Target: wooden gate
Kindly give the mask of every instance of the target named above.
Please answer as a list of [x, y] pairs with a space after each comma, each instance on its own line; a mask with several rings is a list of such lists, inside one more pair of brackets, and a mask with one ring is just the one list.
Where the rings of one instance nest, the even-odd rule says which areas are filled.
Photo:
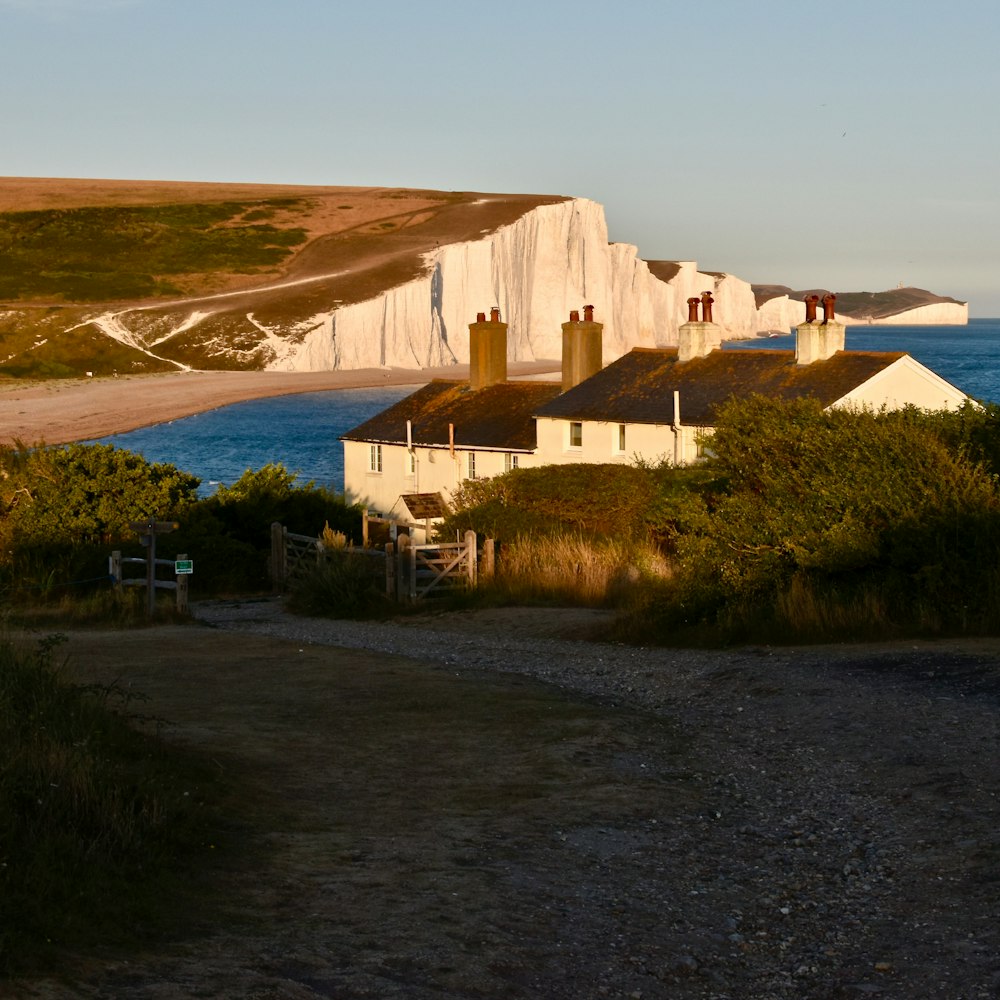
[[434, 593], [444, 593], [458, 589], [475, 586], [477, 577], [477, 541], [475, 532], [467, 531], [462, 542], [413, 545], [403, 542], [403, 535], [400, 539], [399, 556], [400, 579], [397, 593], [401, 596], [405, 594], [411, 600], [424, 598]]
[[314, 566], [323, 558], [323, 548], [321, 539], [292, 533], [276, 521], [271, 527], [271, 577], [276, 591], [282, 590], [287, 583], [305, 569]]

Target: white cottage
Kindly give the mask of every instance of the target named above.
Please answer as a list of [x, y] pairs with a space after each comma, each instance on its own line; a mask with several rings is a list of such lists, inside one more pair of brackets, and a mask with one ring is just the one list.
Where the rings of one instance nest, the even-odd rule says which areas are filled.
[[[665, 460], [681, 465], [697, 460], [705, 433], [711, 431], [719, 407], [732, 398], [758, 394], [780, 399], [815, 398], [825, 407], [956, 409], [970, 397], [905, 353], [845, 351], [843, 326], [833, 319], [832, 301], [826, 303], [824, 322], [817, 321], [813, 304], [808, 321], [797, 328], [797, 350], [721, 350], [719, 328], [711, 321], [711, 295], [689, 301], [689, 322], [681, 327], [678, 348], [637, 348], [602, 369], [601, 364], [601, 324], [594, 322], [592, 307], [586, 307], [583, 322], [575, 311], [563, 326], [563, 383], [506, 381], [506, 325], [500, 322], [498, 310], [470, 325], [470, 381], [435, 381], [344, 435], [346, 498], [407, 522], [406, 496], [440, 493], [444, 501], [464, 480], [498, 475], [513, 468], [578, 462], [597, 463]], [[696, 317], [699, 303], [705, 315]]]

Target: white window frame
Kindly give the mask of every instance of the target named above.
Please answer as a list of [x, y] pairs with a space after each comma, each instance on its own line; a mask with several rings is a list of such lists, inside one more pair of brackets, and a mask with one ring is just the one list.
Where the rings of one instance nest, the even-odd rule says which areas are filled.
[[467, 478], [474, 481], [477, 477], [476, 472], [476, 454], [473, 450], [467, 453], [467, 471], [468, 473]]
[[[570, 421], [568, 425], [568, 450], [577, 451], [582, 450], [583, 444], [583, 423], [580, 421]], [[576, 436], [576, 441], [573, 440]]]
[[370, 443], [369, 462], [369, 472], [376, 474], [381, 474], [383, 470], [383, 457], [382, 444]]
[[519, 454], [513, 453], [505, 453], [504, 466], [504, 471], [509, 472], [519, 467]]
[[615, 454], [621, 455], [626, 453], [626, 423], [619, 423], [615, 425], [613, 444], [613, 450]]

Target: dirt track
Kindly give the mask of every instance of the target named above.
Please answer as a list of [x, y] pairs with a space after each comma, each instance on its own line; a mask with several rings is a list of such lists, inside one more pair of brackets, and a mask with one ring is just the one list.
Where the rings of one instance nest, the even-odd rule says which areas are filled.
[[[999, 988], [1000, 766], [997, 756], [1000, 657], [996, 643], [718, 653], [643, 651], [546, 638], [567, 628], [556, 612], [488, 612], [385, 627], [292, 622], [264, 606], [256, 635], [238, 625], [166, 627], [123, 634], [76, 633], [68, 648], [81, 675], [118, 678], [151, 696], [144, 709], [171, 720], [168, 738], [211, 754], [252, 797], [253, 853], [267, 860], [252, 870], [220, 870], [220, 889], [228, 900], [226, 918], [146, 955], [95, 955], [72, 984], [21, 983], [16, 996], [124, 998], [238, 997], [275, 998], [674, 998], [995, 997]], [[353, 642], [368, 629], [375, 643], [400, 643], [424, 661], [326, 644], [334, 634]]]

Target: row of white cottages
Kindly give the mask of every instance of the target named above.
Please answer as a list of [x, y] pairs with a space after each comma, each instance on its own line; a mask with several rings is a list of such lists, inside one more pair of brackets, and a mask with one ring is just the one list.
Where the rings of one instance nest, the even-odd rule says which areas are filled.
[[506, 327], [495, 308], [488, 321], [482, 313], [470, 327], [470, 376], [467, 381], [436, 380], [343, 435], [346, 500], [403, 523], [414, 523], [435, 508], [435, 494], [444, 502], [464, 480], [496, 476], [514, 468], [566, 463], [696, 462], [706, 432], [710, 432], [719, 406], [732, 398], [758, 394], [783, 399], [814, 397], [825, 407], [898, 408], [910, 404], [926, 410], [958, 408], [969, 397], [905, 353], [845, 351], [843, 325], [833, 320], [805, 322], [797, 328], [796, 350], [721, 350], [721, 329], [712, 322], [689, 322], [681, 327], [678, 348], [637, 348], [603, 368], [600, 323], [594, 321], [590, 305], [581, 320], [575, 311], [563, 326], [562, 381], [508, 381]]

